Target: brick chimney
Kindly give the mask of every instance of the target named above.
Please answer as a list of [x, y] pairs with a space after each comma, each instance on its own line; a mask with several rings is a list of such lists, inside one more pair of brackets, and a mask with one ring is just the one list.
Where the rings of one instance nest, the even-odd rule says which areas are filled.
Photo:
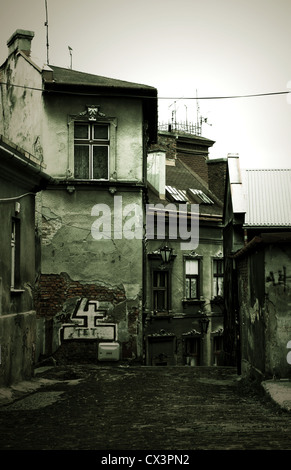
[[34, 32], [32, 31], [17, 29], [7, 42], [8, 49], [8, 53], [9, 57], [12, 53], [19, 51], [21, 51], [28, 56], [30, 56], [31, 50], [31, 42], [34, 36]]
[[221, 158], [219, 159], [209, 159], [207, 162], [208, 169], [208, 173], [209, 189], [224, 203], [225, 187], [227, 167], [227, 158]]

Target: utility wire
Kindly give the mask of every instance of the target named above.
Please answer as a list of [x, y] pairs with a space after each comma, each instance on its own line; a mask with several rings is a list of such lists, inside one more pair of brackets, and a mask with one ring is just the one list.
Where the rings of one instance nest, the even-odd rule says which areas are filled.
[[[233, 99], [246, 98], [261, 97], [279, 95], [287, 94], [291, 93], [291, 91], [279, 91], [275, 92], [259, 93], [254, 94], [238, 95], [223, 96], [219, 96], [185, 97], [161, 97], [138, 95], [134, 95], [134, 97], [138, 98], [154, 99], [165, 100], [212, 100]], [[13, 84], [6, 82], [1, 81], [0, 85], [4, 85], [11, 86], [28, 90], [41, 91], [41, 92], [54, 93], [66, 94], [84, 96], [101, 96], [105, 93], [87, 93], [66, 91], [56, 90], [47, 90], [40, 88]], [[133, 97], [132, 95], [117, 94], [113, 93], [111, 94], [109, 93], [105, 95], [112, 96], [123, 96]]]

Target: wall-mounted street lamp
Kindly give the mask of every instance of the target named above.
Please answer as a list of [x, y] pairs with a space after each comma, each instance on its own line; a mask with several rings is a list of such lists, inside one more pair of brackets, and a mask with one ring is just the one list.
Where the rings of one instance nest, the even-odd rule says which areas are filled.
[[164, 263], [168, 263], [170, 259], [172, 251], [172, 249], [166, 245], [164, 247], [160, 248], [160, 252], [162, 259]]

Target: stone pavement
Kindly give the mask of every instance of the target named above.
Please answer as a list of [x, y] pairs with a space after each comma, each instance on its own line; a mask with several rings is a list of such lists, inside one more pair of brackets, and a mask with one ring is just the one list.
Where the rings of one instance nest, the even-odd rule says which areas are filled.
[[270, 380], [266, 381], [261, 384], [263, 388], [267, 394], [274, 402], [284, 410], [291, 412], [291, 381], [288, 379], [282, 379], [280, 380]]
[[38, 369], [33, 380], [21, 383], [0, 392], [0, 450], [88, 450], [117, 452], [122, 451], [140, 451], [152, 452], [157, 449], [167, 452], [210, 450], [291, 450], [291, 436], [290, 381], [266, 381], [258, 392], [243, 382], [232, 368], [215, 368], [119, 366], [84, 364]]

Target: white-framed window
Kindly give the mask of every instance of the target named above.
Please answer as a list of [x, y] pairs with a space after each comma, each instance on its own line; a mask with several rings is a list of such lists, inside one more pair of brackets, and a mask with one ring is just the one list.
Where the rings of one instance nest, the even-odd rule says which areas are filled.
[[220, 259], [214, 259], [213, 262], [213, 297], [215, 298], [219, 297], [223, 297], [224, 291], [223, 287], [224, 275], [224, 263], [222, 258], [218, 258]]
[[185, 259], [185, 295], [187, 300], [194, 300], [200, 298], [200, 259]]
[[110, 127], [108, 123], [87, 122], [82, 122], [74, 121], [74, 178], [78, 179], [93, 180], [109, 180], [109, 163], [110, 141]]

